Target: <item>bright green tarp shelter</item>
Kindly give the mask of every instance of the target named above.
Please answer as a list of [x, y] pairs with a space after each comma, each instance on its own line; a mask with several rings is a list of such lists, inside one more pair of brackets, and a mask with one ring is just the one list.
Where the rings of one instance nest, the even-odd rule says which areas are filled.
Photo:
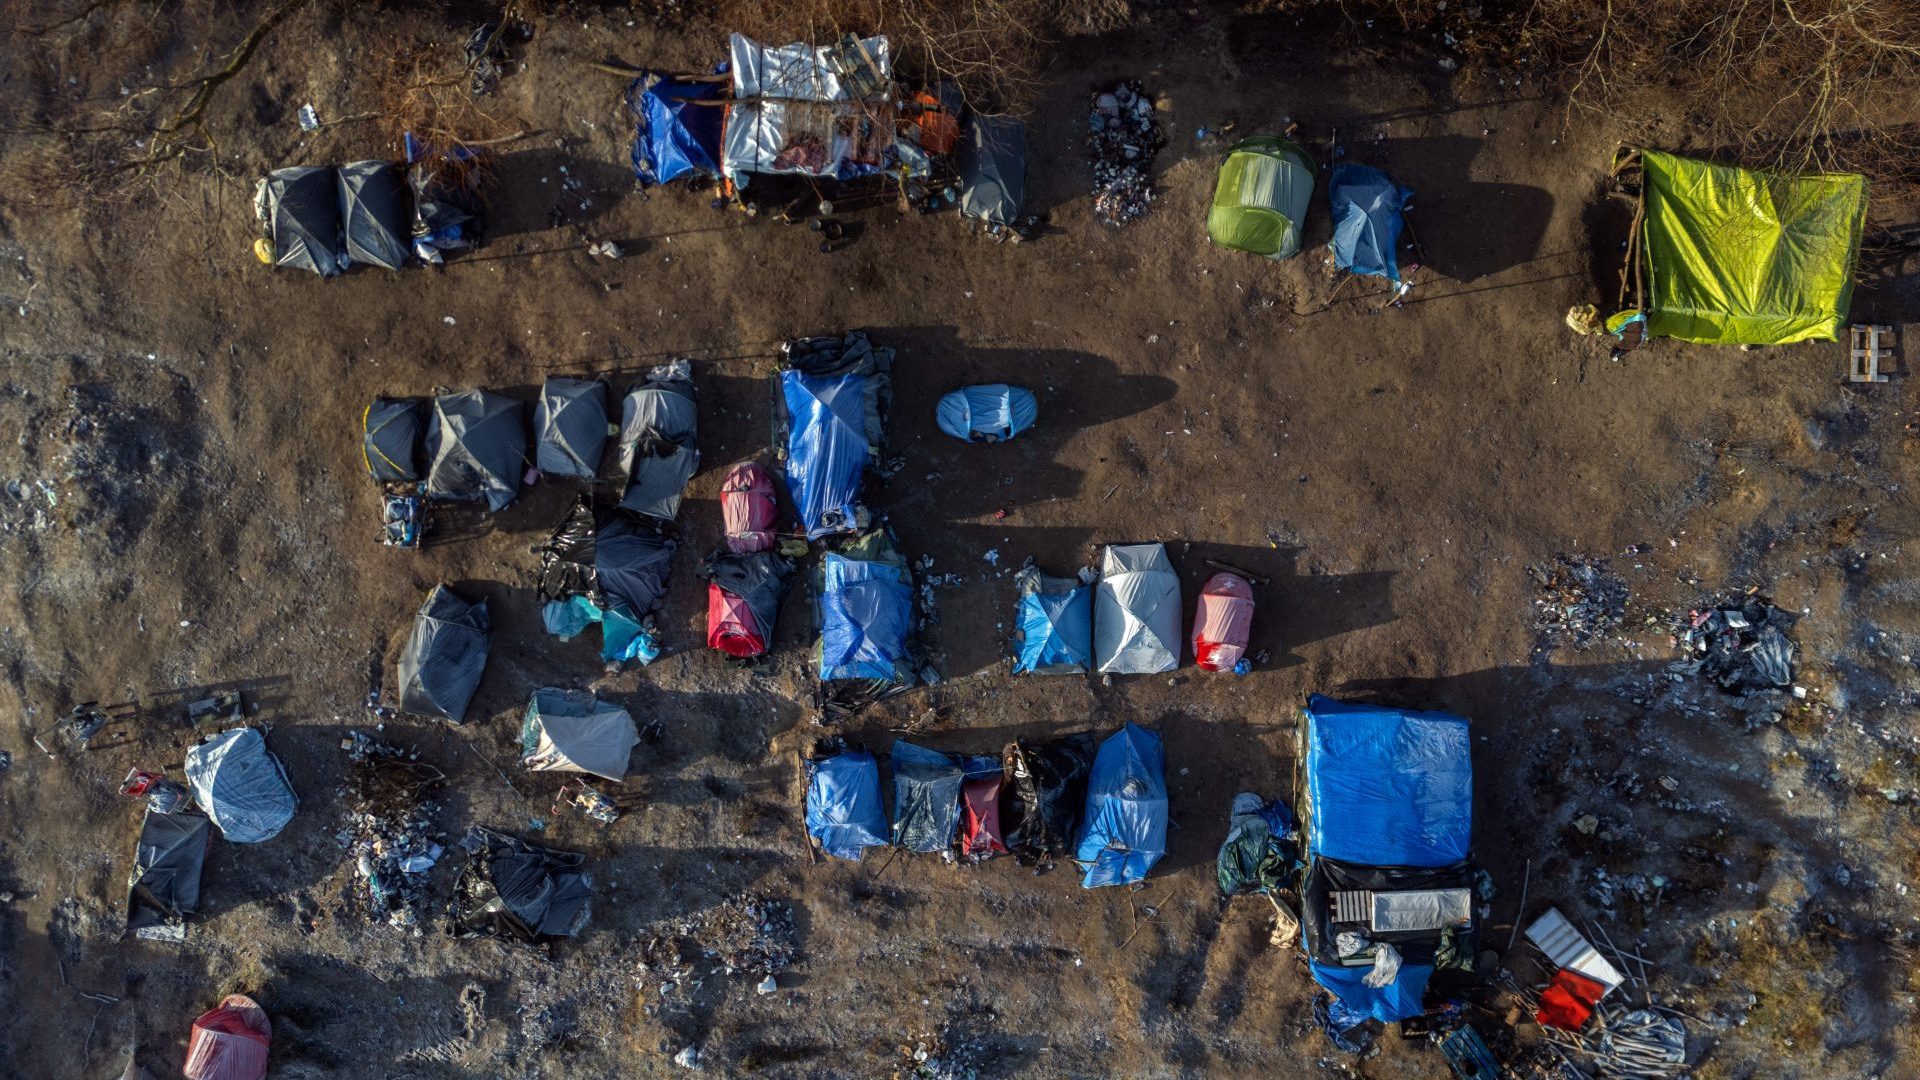
[[1314, 184], [1314, 168], [1304, 152], [1290, 141], [1275, 136], [1254, 136], [1242, 140], [1230, 149], [1220, 169], [1214, 199], [1207, 219], [1211, 241], [1223, 247], [1282, 260], [1299, 252], [1302, 226]]
[[1866, 180], [1855, 173], [1790, 175], [1723, 166], [1648, 150], [1642, 152], [1644, 218], [1643, 247], [1647, 276], [1646, 312], [1649, 334], [1708, 344], [1784, 344], [1815, 339], [1836, 340], [1847, 315], [1866, 210]]

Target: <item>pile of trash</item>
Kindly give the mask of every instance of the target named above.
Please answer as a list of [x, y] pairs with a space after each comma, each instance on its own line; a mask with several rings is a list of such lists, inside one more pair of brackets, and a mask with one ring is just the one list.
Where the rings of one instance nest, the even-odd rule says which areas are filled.
[[1628, 591], [1625, 581], [1610, 571], [1606, 560], [1565, 554], [1556, 556], [1552, 563], [1529, 567], [1529, 575], [1536, 581], [1536, 630], [1543, 644], [1561, 641], [1579, 650], [1604, 639], [1620, 627], [1625, 617]]
[[695, 965], [701, 963], [715, 965], [705, 974], [746, 975], [760, 977], [762, 993], [777, 990], [773, 975], [792, 966], [798, 958], [797, 936], [790, 902], [741, 894], [699, 913], [687, 915], [656, 928], [643, 949], [638, 968], [643, 976], [654, 975], [675, 983], [691, 981], [696, 987], [702, 978]]
[[1797, 648], [1787, 634], [1797, 617], [1750, 593], [1742, 598], [1690, 611], [1674, 633], [1675, 644], [1686, 656], [1669, 669], [1682, 674], [1703, 675], [1727, 692], [1741, 694], [1792, 687]]
[[348, 826], [335, 835], [355, 869], [354, 902], [372, 919], [419, 936], [423, 933], [422, 913], [427, 910], [427, 874], [443, 853], [446, 837], [433, 829], [438, 803], [421, 797], [446, 779], [438, 768], [418, 762], [419, 752], [404, 750], [355, 730], [340, 742], [350, 762], [343, 794]]
[[1093, 174], [1094, 211], [1096, 218], [1117, 228], [1143, 217], [1149, 212], [1154, 195], [1151, 180], [1151, 159], [1164, 144], [1156, 122], [1154, 105], [1138, 81], [1128, 80], [1093, 94], [1089, 116], [1088, 151]]

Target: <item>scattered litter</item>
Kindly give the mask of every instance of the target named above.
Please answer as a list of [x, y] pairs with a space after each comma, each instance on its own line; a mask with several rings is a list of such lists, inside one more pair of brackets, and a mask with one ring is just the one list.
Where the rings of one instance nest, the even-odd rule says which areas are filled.
[[692, 1070], [698, 1070], [700, 1066], [699, 1053], [697, 1046], [689, 1045], [676, 1054], [673, 1060], [676, 1065]]
[[1607, 560], [1565, 554], [1556, 556], [1553, 562], [1528, 568], [1536, 583], [1536, 629], [1544, 648], [1560, 642], [1580, 650], [1605, 639], [1620, 627], [1625, 617], [1628, 592], [1625, 582], [1609, 570]]
[[772, 975], [768, 975], [757, 987], [757, 992], [761, 995], [769, 995], [778, 991], [778, 983], [776, 978]]
[[997, 565], [1000, 555], [998, 549], [990, 549], [983, 554], [984, 560], [991, 565]]
[[1151, 165], [1154, 155], [1165, 144], [1156, 124], [1154, 104], [1137, 80], [1128, 80], [1093, 94], [1089, 116], [1088, 146], [1093, 175], [1094, 214], [1099, 220], [1117, 227], [1142, 218], [1149, 212], [1154, 195], [1151, 179]]
[[302, 130], [306, 132], [313, 132], [321, 126], [317, 118], [315, 107], [309, 103], [301, 106], [297, 113], [298, 122]]
[[340, 741], [350, 763], [341, 794], [348, 824], [335, 835], [355, 870], [354, 899], [370, 919], [419, 936], [430, 914], [427, 894], [427, 874], [443, 853], [445, 836], [433, 828], [439, 804], [421, 797], [446, 779], [441, 770], [418, 761], [418, 751], [406, 751], [353, 729]]
[[1703, 675], [1727, 692], [1739, 694], [1784, 689], [1793, 685], [1796, 648], [1786, 632], [1798, 618], [1757, 596], [1745, 596], [1729, 603], [1689, 612], [1683, 624], [1676, 628], [1675, 643], [1687, 656], [1669, 669], [1680, 674]]
[[587, 248], [589, 254], [599, 257], [616, 260], [623, 257], [624, 251], [619, 245], [609, 239], [592, 244]]

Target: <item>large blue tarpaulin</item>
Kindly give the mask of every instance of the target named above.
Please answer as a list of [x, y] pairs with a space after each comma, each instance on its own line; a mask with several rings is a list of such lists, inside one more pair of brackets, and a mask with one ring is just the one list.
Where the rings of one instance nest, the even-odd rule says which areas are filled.
[[1333, 168], [1328, 191], [1335, 225], [1332, 243], [1336, 266], [1357, 274], [1382, 276], [1398, 284], [1397, 244], [1403, 228], [1403, 210], [1412, 195], [1379, 170], [1364, 165], [1343, 164]]
[[823, 760], [810, 762], [806, 807], [807, 832], [828, 855], [858, 861], [865, 847], [886, 845], [888, 827], [881, 794], [879, 766], [873, 755], [865, 749], [853, 749]]
[[1458, 716], [1343, 703], [1316, 694], [1310, 698], [1306, 767], [1310, 815], [1309, 853], [1359, 865], [1434, 868], [1450, 866], [1467, 859], [1470, 849], [1472, 782], [1468, 721]]
[[1336, 1028], [1343, 1030], [1370, 1019], [1392, 1022], [1422, 1015], [1425, 988], [1434, 969], [1431, 964], [1402, 963], [1393, 982], [1378, 988], [1366, 986], [1364, 980], [1373, 970], [1371, 965], [1351, 967], [1325, 964], [1309, 960], [1310, 972], [1315, 981], [1332, 993], [1334, 999], [1330, 1007], [1330, 1018]]
[[901, 674], [899, 666], [908, 660], [907, 644], [913, 599], [908, 570], [895, 562], [847, 558], [835, 553], [825, 554], [822, 567], [820, 679], [826, 680], [849, 679], [897, 679]]
[[716, 104], [698, 104], [719, 101], [725, 85], [714, 81], [687, 81], [667, 76], [648, 74], [636, 79], [629, 87], [628, 102], [636, 127], [631, 159], [635, 177], [644, 186], [666, 183], [690, 173], [718, 177], [721, 130], [725, 109]]
[[1021, 637], [1019, 654], [1014, 667], [1014, 673], [1068, 674], [1084, 672], [1091, 667], [1093, 588], [1070, 579], [1038, 578], [1032, 589], [1023, 586], [1018, 615], [1018, 626]]
[[789, 417], [785, 470], [791, 494], [809, 539], [851, 529], [856, 518], [860, 485], [870, 456], [867, 432], [866, 375], [854, 374], [818, 377], [790, 369], [780, 373], [782, 392]]
[[1084, 865], [1083, 888], [1130, 884], [1143, 880], [1165, 852], [1168, 823], [1168, 805], [1162, 740], [1158, 735], [1130, 723], [1100, 744], [1089, 779], [1086, 808], [1076, 845], [1075, 860]]

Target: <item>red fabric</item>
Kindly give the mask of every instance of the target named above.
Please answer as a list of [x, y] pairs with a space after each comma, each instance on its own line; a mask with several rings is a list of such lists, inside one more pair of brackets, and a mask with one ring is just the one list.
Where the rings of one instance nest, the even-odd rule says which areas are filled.
[[1606, 987], [1600, 983], [1570, 970], [1561, 970], [1542, 993], [1540, 1006], [1534, 1018], [1543, 1025], [1569, 1030], [1578, 1030], [1586, 1023], [1594, 1006], [1606, 992]]
[[708, 592], [708, 646], [736, 658], [750, 658], [764, 654], [767, 648], [764, 638], [755, 624], [750, 606], [743, 600], [728, 593], [717, 584], [710, 582]]
[[1196, 605], [1193, 634], [1193, 646], [1196, 663], [1206, 671], [1230, 670], [1244, 655], [1254, 610], [1251, 585], [1237, 574], [1222, 572], [1212, 576], [1205, 585]]
[[963, 809], [961, 831], [963, 853], [971, 855], [1007, 853], [999, 821], [999, 795], [1003, 780], [1000, 775], [966, 781], [962, 788]]
[[733, 467], [723, 480], [721, 499], [726, 544], [733, 553], [748, 553], [769, 550], [774, 546], [777, 538], [773, 530], [777, 509], [772, 478], [766, 469], [757, 462], [744, 462]]
[[251, 999], [242, 995], [230, 995], [218, 1007], [204, 1014], [194, 1022], [183, 1072], [187, 1080], [262, 1080], [266, 1075], [271, 1035], [270, 1023], [264, 1011]]

